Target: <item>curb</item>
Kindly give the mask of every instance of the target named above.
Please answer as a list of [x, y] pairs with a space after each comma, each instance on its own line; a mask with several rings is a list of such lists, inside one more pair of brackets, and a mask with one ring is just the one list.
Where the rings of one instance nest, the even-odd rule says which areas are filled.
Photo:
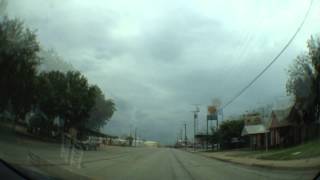
[[187, 151], [187, 152], [200, 155], [201, 156], [208, 158], [214, 159], [220, 161], [234, 164], [244, 166], [250, 167], [254, 167], [270, 169], [293, 170], [318, 170], [320, 169], [320, 165], [304, 167], [295, 167], [283, 166], [269, 165], [254, 163], [250, 163], [252, 164], [238, 162], [231, 159], [220, 158], [211, 156], [207, 156], [203, 154], [195, 152], [191, 152]]

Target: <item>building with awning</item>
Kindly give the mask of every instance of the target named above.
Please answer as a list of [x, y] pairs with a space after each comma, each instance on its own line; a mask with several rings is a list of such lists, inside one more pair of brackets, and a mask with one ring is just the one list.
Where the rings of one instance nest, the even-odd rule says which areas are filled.
[[261, 148], [266, 146], [267, 138], [268, 140], [267, 133], [269, 132], [265, 122], [266, 122], [266, 119], [262, 119], [259, 113], [250, 113], [252, 114], [247, 114], [244, 119], [244, 127], [242, 130], [241, 134], [242, 136], [246, 136], [249, 138], [250, 146], [252, 149], [256, 149]]
[[248, 125], [243, 128], [241, 135], [243, 136], [248, 135], [259, 134], [263, 134], [268, 132], [268, 131], [264, 125], [263, 124], [260, 124], [256, 125]]
[[242, 136], [247, 136], [250, 140], [250, 145], [252, 149], [258, 149], [264, 147], [276, 147], [283, 146], [288, 144], [292, 144], [292, 142], [288, 142], [293, 134], [293, 124], [289, 120], [289, 115], [292, 109], [292, 105], [284, 108], [272, 109], [267, 115], [261, 116], [260, 113], [253, 113], [245, 115], [244, 125], [245, 125], [242, 131]]
[[249, 138], [251, 148], [255, 149], [263, 147], [265, 147], [265, 141], [268, 131], [264, 124], [258, 124], [254, 125], [245, 125], [242, 131], [241, 135], [244, 136], [248, 136]]

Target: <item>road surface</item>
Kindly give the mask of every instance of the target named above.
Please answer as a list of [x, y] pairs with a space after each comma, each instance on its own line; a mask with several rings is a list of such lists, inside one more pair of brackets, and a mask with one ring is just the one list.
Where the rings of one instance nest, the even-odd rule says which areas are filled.
[[97, 179], [132, 179], [147, 180], [151, 179], [168, 180], [181, 179], [185, 180], [226, 179], [242, 179], [247, 180], [251, 179], [255, 180], [262, 179], [312, 179], [316, 172], [312, 171], [295, 171], [273, 170], [261, 168], [247, 167], [241, 166], [206, 158], [199, 155], [175, 149], [159, 148], [124, 148], [126, 152], [118, 152], [120, 155], [115, 154], [100, 160], [83, 162], [83, 167], [81, 170], [81, 174]]
[[28, 155], [30, 152], [49, 163], [49, 165], [44, 164], [35, 167], [49, 172], [49, 174], [57, 175], [64, 178], [71, 179], [110, 179], [115, 180], [119, 179], [142, 180], [171, 180], [180, 179], [184, 180], [227, 179], [247, 180], [272, 179], [291, 179], [312, 179], [315, 175], [317, 171], [307, 170], [303, 171], [275, 170], [253, 167], [242, 166], [219, 161], [181, 150], [165, 148], [140, 148], [118, 147], [109, 146], [97, 151], [84, 151], [82, 159], [81, 166], [72, 166], [61, 159], [60, 144], [55, 144], [28, 140], [6, 141], [2, 139], [0, 143], [1, 158], [26, 166], [30, 163], [30, 158]]

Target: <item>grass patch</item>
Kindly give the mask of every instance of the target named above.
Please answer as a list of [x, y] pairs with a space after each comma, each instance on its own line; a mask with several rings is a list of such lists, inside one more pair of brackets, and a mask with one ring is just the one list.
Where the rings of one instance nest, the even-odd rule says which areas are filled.
[[315, 140], [293, 147], [284, 149], [274, 150], [273, 150], [269, 152], [262, 153], [258, 156], [257, 157], [258, 159], [275, 160], [285, 160], [302, 159], [320, 156], [320, 140]]
[[245, 149], [241, 149], [234, 152], [230, 151], [232, 152], [227, 156], [234, 157], [241, 157], [254, 158], [268, 160], [285, 160], [302, 159], [315, 157], [319, 156], [320, 158], [320, 138], [319, 140], [315, 140], [296, 146], [288, 148], [282, 149], [270, 149], [267, 153], [264, 149], [254, 151], [249, 148]]

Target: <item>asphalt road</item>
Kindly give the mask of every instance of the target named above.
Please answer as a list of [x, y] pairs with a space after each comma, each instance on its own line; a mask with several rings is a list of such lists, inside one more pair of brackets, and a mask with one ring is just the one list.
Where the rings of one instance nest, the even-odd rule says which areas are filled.
[[[312, 171], [299, 171], [277, 170], [273, 170], [261, 168], [247, 167], [232, 164], [211, 159], [195, 154], [174, 149], [160, 148], [122, 148], [125, 150], [119, 155], [115, 154], [100, 160], [99, 159], [92, 161], [84, 161], [83, 166], [79, 172], [84, 175], [88, 176], [95, 179], [129, 179], [150, 180], [148, 179], [161, 180], [179, 179], [188, 180], [215, 179], [243, 179], [247, 180], [251, 179], [255, 180], [264, 179], [312, 179], [316, 172]], [[101, 153], [104, 152], [98, 152], [97, 155]]]
[[[32, 167], [34, 170], [39, 169], [45, 171], [49, 174], [67, 179], [110, 179], [115, 180], [119, 179], [138, 180], [169, 180], [180, 179], [185, 180], [218, 179], [242, 179], [246, 180], [273, 179], [312, 179], [317, 172], [310, 170], [301, 171], [295, 170], [280, 170], [252, 167], [242, 166], [219, 161], [181, 150], [165, 148], [140, 148], [114, 147], [110, 146], [96, 151], [85, 151], [82, 158], [81, 167], [77, 166], [72, 166], [61, 159], [60, 155], [60, 145], [56, 144], [26, 140], [6, 141], [1, 138], [0, 145], [0, 154], [3, 159], [19, 164], [26, 167]], [[42, 164], [33, 167], [27, 164], [31, 162], [28, 153], [31, 152], [48, 164]]]

